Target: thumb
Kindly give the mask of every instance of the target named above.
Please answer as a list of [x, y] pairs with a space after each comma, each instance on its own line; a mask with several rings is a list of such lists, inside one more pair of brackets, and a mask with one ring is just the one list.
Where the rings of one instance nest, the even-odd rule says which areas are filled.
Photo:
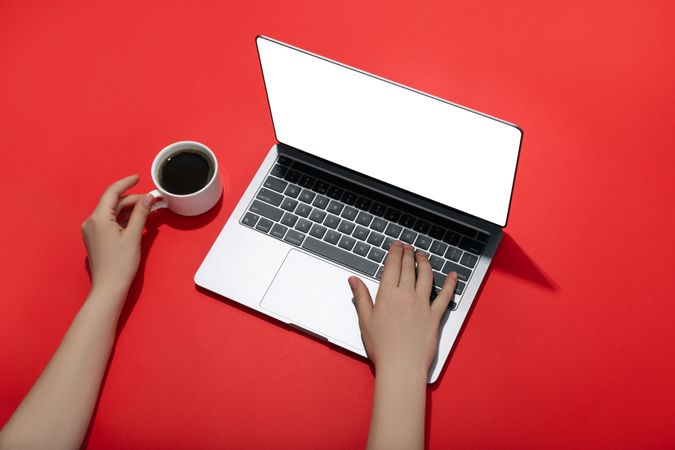
[[138, 238], [139, 242], [147, 218], [150, 212], [150, 209], [154, 198], [151, 194], [147, 194], [142, 199], [138, 200], [134, 207], [124, 234], [128, 233]]
[[354, 296], [355, 305], [358, 317], [359, 317], [359, 325], [362, 330], [364, 329], [364, 325], [368, 323], [373, 306], [373, 302], [368, 289], [361, 279], [355, 276], [351, 276], [348, 280], [351, 289]]

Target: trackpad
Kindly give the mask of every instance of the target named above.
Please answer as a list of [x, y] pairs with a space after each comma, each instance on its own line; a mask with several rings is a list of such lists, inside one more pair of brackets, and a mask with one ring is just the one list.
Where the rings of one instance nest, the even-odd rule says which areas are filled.
[[[262, 308], [286, 319], [290, 322], [329, 339], [339, 345], [351, 347], [353, 351], [365, 355], [365, 351], [362, 343], [355, 306], [352, 302], [352, 293], [347, 280], [354, 273], [317, 258], [296, 250], [290, 250], [287, 256], [260, 304]], [[374, 296], [378, 285], [368, 280], [364, 280]]]

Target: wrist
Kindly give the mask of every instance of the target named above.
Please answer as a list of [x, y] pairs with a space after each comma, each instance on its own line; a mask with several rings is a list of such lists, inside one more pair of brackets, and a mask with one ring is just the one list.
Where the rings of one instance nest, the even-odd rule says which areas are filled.
[[390, 379], [394, 378], [402, 382], [408, 382], [412, 383], [421, 382], [426, 384], [428, 376], [428, 368], [421, 364], [396, 362], [397, 363], [381, 363], [375, 365], [376, 378], [379, 379], [385, 378]]

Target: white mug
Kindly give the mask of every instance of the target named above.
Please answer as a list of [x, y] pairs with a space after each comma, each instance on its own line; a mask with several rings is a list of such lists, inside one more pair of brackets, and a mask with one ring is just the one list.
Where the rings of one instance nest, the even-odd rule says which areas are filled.
[[[151, 176], [156, 189], [150, 193], [153, 197], [161, 199], [153, 205], [152, 210], [166, 207], [174, 213], [185, 216], [193, 216], [201, 214], [211, 209], [218, 201], [222, 193], [222, 184], [219, 172], [218, 163], [214, 153], [206, 145], [193, 141], [180, 141], [169, 145], [160, 151], [155, 158], [151, 167]], [[172, 155], [187, 150], [202, 153], [215, 164], [212, 177], [204, 187], [196, 192], [184, 195], [173, 194], [163, 189], [159, 181], [159, 171], [163, 162]]]

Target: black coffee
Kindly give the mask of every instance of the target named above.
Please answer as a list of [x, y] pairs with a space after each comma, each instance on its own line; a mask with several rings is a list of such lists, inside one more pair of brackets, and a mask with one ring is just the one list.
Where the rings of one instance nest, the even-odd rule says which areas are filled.
[[161, 187], [170, 193], [178, 195], [187, 195], [198, 191], [205, 187], [212, 178], [214, 170], [214, 166], [211, 160], [205, 155], [198, 152], [186, 150], [178, 152], [172, 155], [163, 162], [159, 170], [159, 182]]

